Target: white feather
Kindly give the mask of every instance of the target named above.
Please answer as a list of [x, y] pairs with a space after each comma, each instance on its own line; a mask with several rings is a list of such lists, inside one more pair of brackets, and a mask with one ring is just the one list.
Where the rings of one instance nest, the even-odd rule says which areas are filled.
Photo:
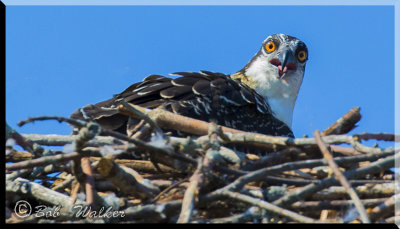
[[276, 67], [269, 63], [269, 61], [266, 56], [261, 55], [255, 59], [251, 65], [246, 69], [245, 74], [251, 77], [252, 81], [256, 82], [255, 90], [261, 95], [268, 100], [268, 102], [276, 118], [286, 123], [290, 128], [292, 123], [292, 119], [295, 102], [301, 85], [304, 72], [299, 69], [297, 71], [287, 72], [283, 79], [279, 79], [278, 75], [278, 71]]

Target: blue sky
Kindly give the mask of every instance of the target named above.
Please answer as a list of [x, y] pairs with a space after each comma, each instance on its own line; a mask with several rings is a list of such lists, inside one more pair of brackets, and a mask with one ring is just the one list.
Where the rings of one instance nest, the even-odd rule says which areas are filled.
[[241, 69], [259, 49], [262, 41], [270, 34], [285, 33], [299, 38], [307, 44], [309, 53], [305, 76], [295, 108], [293, 122], [293, 131], [298, 138], [305, 134], [312, 136], [315, 129], [323, 130], [353, 107], [360, 106], [363, 117], [358, 127], [350, 133], [373, 132], [394, 132], [395, 81], [394, 76], [394, 6], [389, 6], [7, 6], [6, 15], [6, 121], [21, 133], [70, 134], [71, 128], [67, 125], [53, 121], [39, 122], [19, 128], [15, 123], [28, 117], [43, 115], [69, 116], [76, 108], [107, 99], [150, 74], [166, 74], [174, 72], [207, 70], [231, 74]]

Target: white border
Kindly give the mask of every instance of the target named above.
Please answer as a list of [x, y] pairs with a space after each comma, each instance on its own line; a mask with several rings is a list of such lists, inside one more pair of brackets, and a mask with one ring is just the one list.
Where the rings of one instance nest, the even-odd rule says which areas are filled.
[[[395, 92], [395, 133], [398, 137], [400, 134], [400, 71], [399, 67], [400, 59], [400, 0], [327, 0], [323, 1], [301, 0], [288, 0], [284, 1], [280, 0], [201, 0], [113, 0], [115, 1], [109, 0], [1, 0], [6, 6], [37, 5], [118, 5], [187, 5], [207, 5], [211, 6], [224, 5], [283, 5], [323, 6], [338, 5], [369, 5], [394, 6], [395, 13], [394, 32], [395, 37], [394, 52], [394, 66], [395, 78], [394, 82]], [[395, 184], [397, 197], [400, 192], [400, 176], [396, 176], [396, 180]], [[395, 213], [400, 211], [400, 200], [395, 200]], [[400, 216], [396, 216], [395, 221], [398, 227], [400, 227]], [[400, 139], [396, 139], [395, 146], [396, 148], [400, 148]], [[396, 160], [395, 166], [400, 169], [400, 160]]]
[[1, 0], [6, 5], [316, 5], [320, 6], [327, 5], [394, 5], [397, 0], [327, 0], [323, 1], [299, 0], [288, 0], [284, 1], [280, 0], [113, 0], [115, 1], [109, 0]]

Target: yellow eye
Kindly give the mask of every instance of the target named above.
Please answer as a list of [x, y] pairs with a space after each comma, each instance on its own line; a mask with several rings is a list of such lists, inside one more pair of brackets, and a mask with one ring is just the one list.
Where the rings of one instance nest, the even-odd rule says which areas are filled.
[[268, 53], [269, 53], [273, 52], [276, 48], [276, 46], [274, 42], [272, 41], [270, 41], [266, 43], [265, 48]]
[[297, 57], [300, 62], [304, 62], [307, 58], [307, 53], [303, 50], [301, 51], [299, 51], [297, 55]]

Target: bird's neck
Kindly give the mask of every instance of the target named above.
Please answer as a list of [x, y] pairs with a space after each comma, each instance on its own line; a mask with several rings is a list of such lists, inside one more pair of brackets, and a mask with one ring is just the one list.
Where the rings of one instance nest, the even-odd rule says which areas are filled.
[[293, 85], [288, 84], [287, 81], [284, 82], [275, 76], [276, 73], [265, 71], [259, 71], [258, 69], [246, 68], [230, 76], [235, 79], [239, 79], [242, 83], [253, 89], [260, 95], [265, 98], [269, 105], [275, 117], [285, 123], [290, 127], [291, 127], [295, 102], [297, 98], [298, 90], [297, 88], [293, 88]]

